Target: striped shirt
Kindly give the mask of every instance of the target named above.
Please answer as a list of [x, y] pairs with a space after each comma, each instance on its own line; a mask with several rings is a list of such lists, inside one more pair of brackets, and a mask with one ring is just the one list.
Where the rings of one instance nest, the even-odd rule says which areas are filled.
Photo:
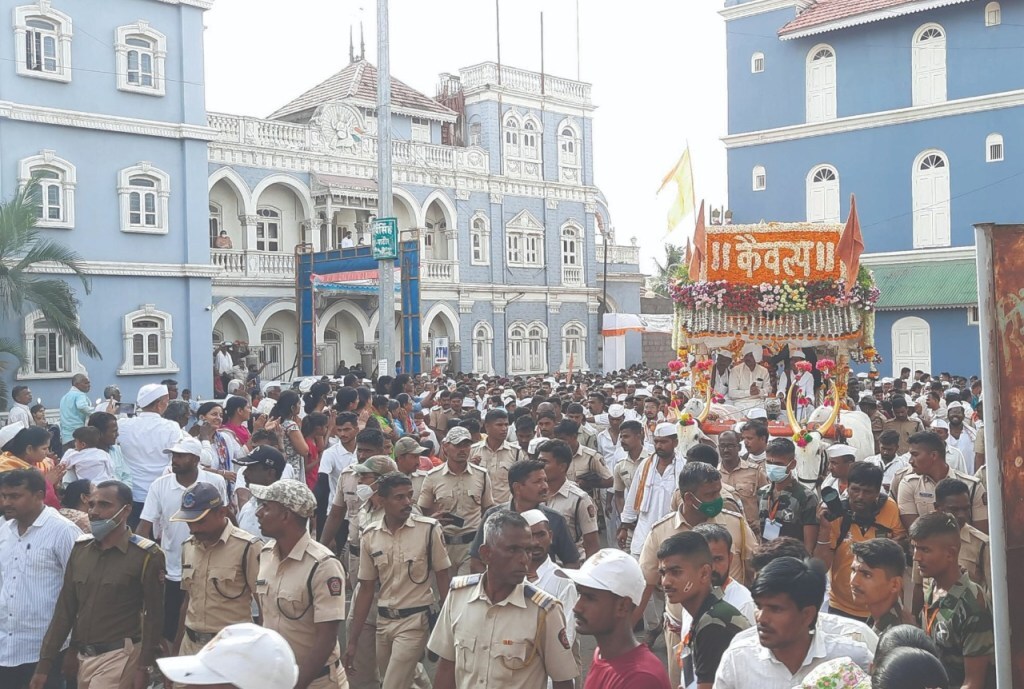
[[38, 661], [40, 649], [62, 587], [66, 565], [75, 542], [82, 534], [79, 528], [51, 507], [45, 508], [24, 534], [20, 534], [16, 519], [0, 523], [0, 667], [13, 667]]

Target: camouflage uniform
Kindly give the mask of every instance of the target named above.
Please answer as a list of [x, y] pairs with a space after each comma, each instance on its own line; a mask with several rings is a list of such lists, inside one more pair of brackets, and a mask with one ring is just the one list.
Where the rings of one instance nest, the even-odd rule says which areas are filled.
[[678, 653], [683, 677], [682, 686], [689, 686], [695, 679], [698, 684], [712, 684], [722, 656], [737, 633], [751, 626], [749, 622], [741, 612], [723, 599], [720, 589], [713, 589], [701, 606], [690, 629], [680, 645]]
[[760, 528], [765, 540], [769, 540], [770, 529], [766, 534], [765, 525], [773, 520], [781, 525], [778, 537], [792, 537], [803, 542], [805, 525], [818, 526], [818, 520], [816, 512], [819, 501], [818, 497], [798, 481], [794, 481], [776, 496], [773, 492], [773, 485], [769, 483], [757, 491]]
[[901, 600], [897, 598], [893, 607], [877, 620], [869, 617], [866, 622], [879, 637], [889, 628], [903, 624], [911, 624], [916, 626], [913, 616], [908, 613], [904, 608]]
[[[969, 578], [966, 572], [962, 572], [960, 580], [952, 586], [946, 594], [936, 600], [936, 586], [933, 579], [928, 588], [922, 618], [924, 628], [939, 650], [939, 657], [948, 674], [951, 686], [961, 686], [965, 679], [964, 657], [994, 655], [993, 621], [983, 590]], [[995, 672], [990, 663], [986, 687], [995, 687]]]

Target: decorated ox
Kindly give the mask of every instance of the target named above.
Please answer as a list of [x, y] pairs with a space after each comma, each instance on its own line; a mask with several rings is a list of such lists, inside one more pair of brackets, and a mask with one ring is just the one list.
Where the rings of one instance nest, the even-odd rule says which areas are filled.
[[677, 451], [680, 455], [684, 455], [692, 447], [700, 443], [701, 439], [706, 437], [699, 426], [707, 418], [710, 408], [706, 400], [695, 397], [687, 401], [682, 410], [677, 424], [678, 446]]
[[830, 411], [823, 423], [810, 431], [808, 427], [800, 424], [793, 410], [792, 401], [795, 395], [792, 388], [787, 396], [786, 412], [793, 434], [793, 440], [796, 445], [796, 476], [801, 483], [817, 485], [825, 476], [827, 465], [824, 449], [831, 443], [826, 438], [839, 416], [839, 401], [838, 392], [833, 385], [833, 403], [831, 407], [824, 407]]
[[[856, 449], [855, 460], [860, 461], [875, 454], [874, 439], [870, 418], [860, 410], [841, 410], [836, 425], [849, 433], [842, 442]], [[820, 425], [828, 418], [832, 411], [830, 407], [823, 406], [814, 410], [808, 421], [808, 426]]]

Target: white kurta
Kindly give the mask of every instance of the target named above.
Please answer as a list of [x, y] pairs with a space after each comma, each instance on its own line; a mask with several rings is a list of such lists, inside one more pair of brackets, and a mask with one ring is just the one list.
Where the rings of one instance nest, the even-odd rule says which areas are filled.
[[[728, 386], [728, 397], [737, 408], [744, 410], [760, 406], [767, 393], [767, 388], [770, 383], [769, 373], [764, 366], [756, 365], [752, 371], [745, 364], [741, 364], [731, 369]], [[760, 396], [750, 396], [750, 387], [756, 384], [760, 391]]]

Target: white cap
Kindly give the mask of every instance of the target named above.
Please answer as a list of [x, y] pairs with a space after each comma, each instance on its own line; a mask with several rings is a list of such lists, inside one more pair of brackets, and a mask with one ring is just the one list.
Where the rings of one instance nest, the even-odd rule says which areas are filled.
[[624, 551], [612, 548], [604, 548], [588, 558], [578, 570], [568, 570], [558, 569], [555, 575], [572, 580], [576, 584], [600, 590], [608, 591], [618, 596], [630, 598], [637, 606], [641, 601], [645, 586], [645, 579], [637, 561]]
[[470, 409], [475, 408], [476, 405], [472, 397], [465, 397], [462, 403], [462, 409]]
[[167, 385], [157, 384], [146, 384], [140, 389], [137, 395], [137, 404], [140, 409], [148, 406], [162, 397], [170, 394]]
[[522, 407], [529, 406], [532, 402], [532, 397], [528, 397], [517, 401], [517, 406]]
[[746, 419], [767, 419], [767, 413], [765, 409], [760, 407], [756, 407], [748, 410], [746, 414]]
[[946, 390], [947, 393], [957, 394], [958, 396], [961, 392], [960, 388], [951, 387]]
[[294, 689], [299, 673], [294, 654], [288, 642], [278, 633], [270, 629], [250, 623], [241, 623], [225, 627], [195, 655], [160, 658], [156, 661], [164, 676], [174, 682], [189, 685], [229, 684], [242, 689]]
[[802, 349], [796, 348], [798, 349], [791, 349], [789, 355], [791, 359], [795, 358], [806, 359], [805, 355]]
[[742, 350], [741, 357], [745, 357], [747, 354], [755, 355], [755, 358], [760, 357], [763, 353], [763, 348], [761, 345], [754, 343], [745, 344]]
[[872, 392], [867, 390], [859, 392], [859, 400], [869, 399], [874, 399], [874, 396]]
[[635, 390], [634, 395], [636, 397], [650, 397], [652, 393], [645, 388], [639, 388]]
[[270, 381], [263, 383], [262, 390], [264, 394], [270, 389], [275, 387], [279, 389], [282, 387], [282, 383], [279, 381]]
[[182, 434], [179, 438], [177, 442], [162, 452], [169, 455], [174, 453], [194, 455], [198, 457], [202, 456], [202, 445], [201, 441], [186, 434]]
[[829, 458], [836, 458], [848, 456], [856, 456], [856, 450], [851, 446], [844, 444], [833, 444], [827, 448], [826, 452]]
[[538, 453], [540, 446], [549, 441], [549, 439], [545, 437], [539, 436], [541, 437], [535, 437], [531, 439], [528, 445], [528, 454], [532, 455], [536, 455]]
[[543, 383], [547, 383], [552, 385], [557, 384], [557, 380], [553, 377], [548, 377], [543, 379]]
[[228, 384], [228, 388], [227, 391], [229, 395], [244, 387], [244, 382], [233, 378]]
[[942, 419], [936, 419], [932, 421], [931, 426], [932, 429], [940, 428], [942, 429], [949, 430], [949, 425], [947, 421]]
[[960, 401], [955, 401], [948, 404], [946, 408], [947, 408], [947, 415], [949, 410], [954, 409], [960, 409], [966, 412], [967, 405]]
[[300, 383], [298, 388], [300, 392], [304, 394], [309, 392], [316, 381], [316, 379], [312, 377], [308, 377], [303, 379]]
[[627, 396], [624, 392], [616, 397], [617, 402], [624, 402]]
[[894, 381], [894, 379], [890, 377], [884, 377], [880, 380], [882, 384], [892, 384]]
[[9, 442], [22, 430], [26, 428], [24, 422], [20, 421], [15, 421], [0, 428], [0, 449]]
[[605, 390], [613, 390], [614, 386], [610, 383], [606, 383], [602, 385], [602, 389]]
[[625, 410], [624, 406], [620, 404], [611, 404], [608, 410], [608, 416], [612, 418], [620, 418], [624, 416]]
[[856, 374], [856, 378], [863, 380], [868, 378], [868, 373], [866, 372], [860, 372]]
[[546, 514], [539, 509], [532, 509], [521, 513], [521, 515], [527, 522], [530, 527], [531, 527], [541, 522], [547, 522], [548, 518]]
[[672, 423], [664, 422], [657, 425], [654, 432], [654, 437], [674, 437], [678, 435], [676, 424]]

